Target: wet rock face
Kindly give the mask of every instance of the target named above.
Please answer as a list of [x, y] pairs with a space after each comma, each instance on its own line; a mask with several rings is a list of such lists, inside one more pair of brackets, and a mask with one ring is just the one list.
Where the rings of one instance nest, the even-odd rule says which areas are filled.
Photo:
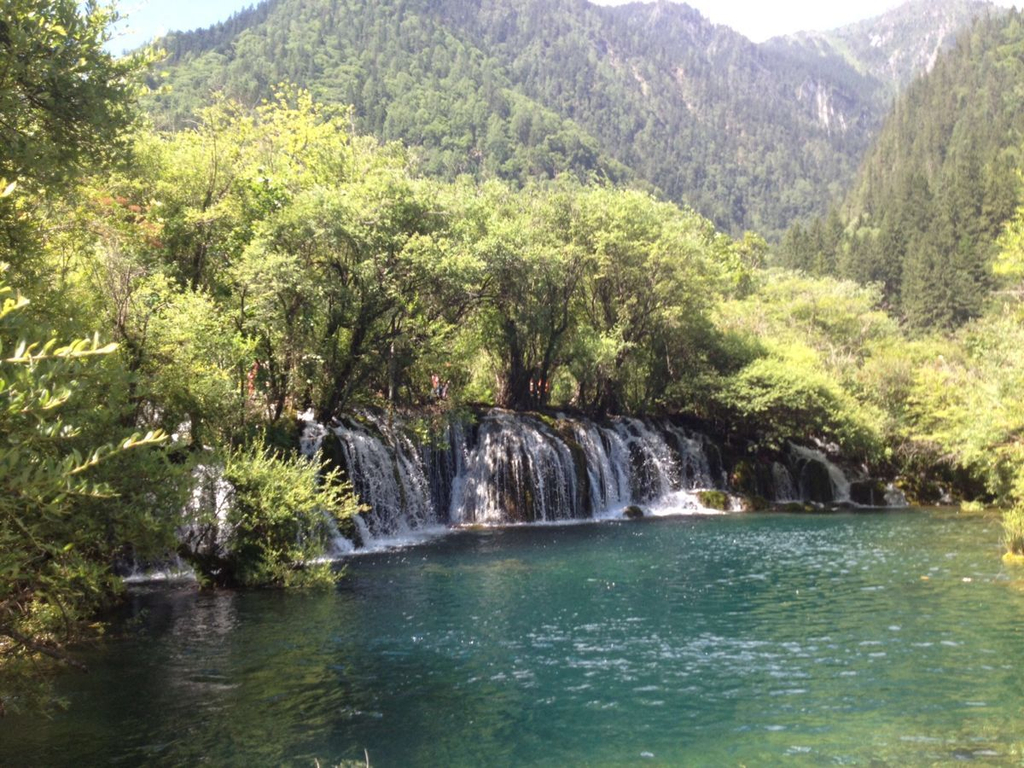
[[870, 479], [851, 482], [850, 487], [850, 500], [855, 504], [862, 506], [877, 507], [886, 506], [886, 498], [887, 490], [885, 485], [879, 481]]

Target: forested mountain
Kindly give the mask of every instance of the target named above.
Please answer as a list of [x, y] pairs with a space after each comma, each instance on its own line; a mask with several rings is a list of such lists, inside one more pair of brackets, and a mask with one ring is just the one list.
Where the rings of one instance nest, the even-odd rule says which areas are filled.
[[984, 15], [1001, 15], [1002, 11], [991, 3], [972, 0], [946, 0], [940, 3], [929, 0], [911, 0], [906, 3], [879, 16], [825, 32], [812, 31], [771, 39], [764, 46], [778, 50], [803, 48], [808, 54], [826, 57], [838, 56], [852, 64], [858, 71], [883, 83], [893, 95], [901, 91], [916, 77], [932, 68], [940, 52], [952, 46], [959, 31], [968, 27], [975, 18]]
[[947, 14], [923, 14], [915, 37], [887, 15], [874, 33], [870, 22], [828, 35], [829, 45], [777, 40], [758, 46], [726, 27], [714, 25], [690, 7], [670, 1], [605, 8], [577, 0], [396, 0], [270, 0], [211, 29], [173, 34], [162, 43], [170, 54], [155, 82], [171, 86], [152, 97], [158, 127], [181, 127], [214, 89], [250, 104], [267, 97], [282, 80], [305, 86], [321, 101], [353, 105], [357, 129], [418, 148], [424, 172], [448, 178], [464, 173], [522, 181], [566, 171], [645, 183], [674, 200], [688, 203], [731, 232], [753, 229], [772, 237], [793, 221], [824, 211], [845, 189], [890, 104], [893, 85], [872, 66], [869, 54], [878, 49], [899, 62], [902, 75], [929, 63], [927, 56], [952, 27], [988, 6], [951, 0]]
[[981, 314], [993, 283], [989, 269], [997, 237], [1014, 211], [1018, 197], [1024, 115], [1024, 23], [1019, 12], [982, 19], [947, 53], [939, 56], [932, 72], [911, 85], [895, 106], [844, 203], [825, 220], [817, 220], [807, 229], [796, 225], [783, 240], [780, 256], [783, 263], [820, 274], [835, 274], [865, 282], [881, 282], [888, 303], [914, 326], [951, 328]]

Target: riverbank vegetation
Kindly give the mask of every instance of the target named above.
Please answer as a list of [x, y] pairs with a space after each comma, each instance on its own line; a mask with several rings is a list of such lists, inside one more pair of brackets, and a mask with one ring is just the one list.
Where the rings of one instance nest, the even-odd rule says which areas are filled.
[[[1024, 413], [1020, 404], [1024, 211], [1007, 226], [991, 274], [990, 312], [952, 333], [911, 334], [886, 311], [885, 287], [767, 267], [769, 246], [756, 234], [730, 239], [694, 212], [601, 179], [563, 177], [516, 186], [498, 179], [441, 181], [422, 175], [410, 149], [353, 133], [348, 110], [318, 103], [303, 90], [282, 85], [273, 99], [252, 108], [218, 97], [190, 126], [172, 134], [154, 130], [135, 106], [148, 58], [113, 59], [101, 50], [111, 16], [99, 7], [62, 0], [20, 0], [0, 48], [5, 119], [0, 147], [0, 261], [5, 262], [0, 371], [0, 658], [4, 667], [0, 703], [25, 707], [47, 660], [66, 661], [65, 645], [90, 633], [90, 618], [117, 593], [116, 563], [172, 555], [182, 535], [219, 537], [217, 511], [196, 502], [196, 480], [217, 465], [234, 497], [231, 558], [193, 559], [202, 578], [247, 586], [323, 581], [326, 570], [299, 568], [317, 557], [332, 525], [357, 508], [348, 489], [295, 459], [297, 413], [311, 407], [323, 419], [359, 406], [436, 409], [474, 402], [515, 409], [684, 414], [767, 447], [817, 439], [884, 474], [907, 476], [907, 491], [933, 501], [937, 481], [957, 492], [1011, 505], [1024, 499]], [[72, 64], [52, 64], [70, 44], [81, 48]]]

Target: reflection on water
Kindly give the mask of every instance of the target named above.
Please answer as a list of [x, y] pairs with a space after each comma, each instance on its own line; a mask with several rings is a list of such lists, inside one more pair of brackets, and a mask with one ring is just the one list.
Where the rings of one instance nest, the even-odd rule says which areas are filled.
[[324, 765], [369, 754], [373, 765], [583, 764], [889, 763], [894, 765], [973, 760], [981, 764], [1019, 764], [1024, 757], [1024, 636], [1024, 597], [998, 557], [999, 522], [937, 512], [828, 516], [726, 516], [573, 527], [462, 532], [421, 548], [357, 558], [338, 590], [310, 594], [153, 591], [135, 594], [131, 610], [144, 618], [127, 626], [124, 636], [85, 652], [94, 671], [66, 679], [73, 709], [49, 722], [30, 719], [0, 721], [0, 764], [262, 764]]

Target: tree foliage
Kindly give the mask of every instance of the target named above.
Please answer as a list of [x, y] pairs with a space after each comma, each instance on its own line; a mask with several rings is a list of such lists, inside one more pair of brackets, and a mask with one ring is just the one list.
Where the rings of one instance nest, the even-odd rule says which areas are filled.
[[910, 400], [922, 438], [935, 443], [956, 463], [970, 469], [984, 480], [991, 497], [1019, 509], [1024, 502], [1024, 406], [1019, 395], [1024, 382], [1024, 364], [1019, 353], [1024, 341], [1024, 314], [1021, 303], [1020, 282], [1024, 260], [1024, 245], [1021, 238], [1024, 209], [1019, 209], [999, 241], [1001, 251], [996, 261], [996, 274], [1003, 279], [1006, 288], [996, 309], [984, 318], [968, 325], [957, 335], [957, 344], [921, 371]]
[[930, 25], [959, 29], [978, 9], [959, 9], [950, 15], [921, 14], [913, 20], [918, 39], [900, 38], [889, 43], [884, 28], [852, 30], [851, 39], [833, 47], [814, 39], [757, 44], [681, 5], [600, 7], [563, 0], [405, 2], [394, 0], [369, 5], [349, 0], [321, 4], [287, 0], [259, 6], [213, 28], [169, 35], [162, 43], [170, 54], [154, 84], [153, 106], [160, 128], [185, 128], [213, 90], [250, 105], [270, 96], [279, 82], [295, 82], [309, 89], [321, 102], [353, 105], [356, 129], [384, 140], [400, 140], [416, 150], [422, 172], [448, 180], [463, 174], [521, 184], [567, 172], [577, 177], [643, 182], [677, 202], [688, 204], [734, 235], [751, 228], [773, 238], [795, 219], [822, 212], [848, 182], [888, 108], [894, 88], [886, 76], [864, 73], [863, 60], [848, 55], [853, 49], [904, 53], [914, 62]]
[[281, 457], [257, 441], [252, 446], [230, 450], [226, 458], [223, 477], [231, 486], [230, 508], [225, 523], [228, 532], [216, 574], [202, 574], [224, 582], [244, 586], [304, 586], [335, 583], [339, 574], [329, 561], [316, 562], [330, 547], [332, 538], [338, 536], [338, 525], [357, 511], [350, 487], [341, 483], [336, 470], [324, 473], [319, 465], [300, 456]]
[[95, 445], [83, 440], [83, 429], [76, 421], [90, 405], [74, 401], [82, 366], [91, 365], [89, 358], [107, 356], [115, 350], [93, 338], [62, 344], [52, 338], [42, 342], [19, 341], [13, 332], [17, 313], [25, 311], [28, 301], [4, 283], [0, 285], [0, 433], [5, 438], [0, 446], [0, 654], [3, 658], [3, 679], [0, 685], [0, 714], [8, 700], [34, 688], [27, 681], [36, 676], [39, 657], [76, 664], [60, 648], [79, 636], [81, 626], [117, 587], [108, 566], [124, 543], [107, 525], [111, 518], [91, 514], [89, 502], [101, 499], [111, 505], [116, 494], [110, 484], [96, 481], [95, 470], [101, 464], [128, 450], [158, 444], [165, 439], [160, 433], [134, 434], [113, 444]]
[[117, 59], [104, 48], [110, 37], [110, 25], [118, 18], [113, 7], [93, 0], [81, 4], [73, 0], [5, 0], [0, 26], [0, 116], [0, 179], [19, 180], [25, 186], [62, 184], [89, 165], [111, 161], [123, 152], [129, 129], [136, 117], [132, 107], [141, 55]]

